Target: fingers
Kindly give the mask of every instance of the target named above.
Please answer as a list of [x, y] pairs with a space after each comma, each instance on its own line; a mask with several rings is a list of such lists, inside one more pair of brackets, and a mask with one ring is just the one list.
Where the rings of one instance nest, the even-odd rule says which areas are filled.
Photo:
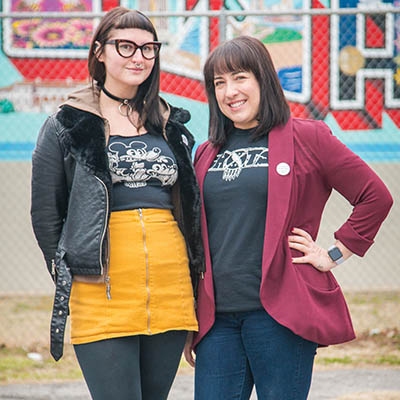
[[193, 351], [185, 345], [184, 351], [184, 355], [185, 359], [187, 362], [191, 367], [195, 367], [195, 360], [193, 355]]
[[304, 244], [308, 242], [313, 242], [313, 240], [310, 234], [306, 231], [302, 229], [298, 228], [293, 228], [291, 232], [294, 234], [292, 235], [290, 235], [289, 238], [290, 239], [295, 242], [298, 242]]
[[194, 354], [192, 349], [193, 337], [193, 332], [188, 332], [184, 348], [184, 356], [189, 365], [193, 367], [195, 366], [195, 361]]
[[307, 239], [311, 239], [311, 235], [306, 231], [300, 228], [298, 228], [294, 227], [293, 229], [292, 227], [292, 233], [296, 234], [297, 235], [305, 237]]
[[314, 243], [310, 235], [309, 237], [299, 235], [295, 234], [297, 235], [292, 235], [288, 236], [289, 247], [293, 249], [298, 250], [304, 253], [308, 253], [309, 249], [313, 244]]
[[316, 243], [308, 232], [302, 229], [298, 228], [293, 228], [292, 231], [293, 235], [288, 236], [289, 247], [304, 254], [298, 257], [293, 257], [292, 260], [293, 264], [309, 264], [321, 272], [326, 272], [332, 268], [332, 264], [328, 257], [326, 250], [316, 244]]

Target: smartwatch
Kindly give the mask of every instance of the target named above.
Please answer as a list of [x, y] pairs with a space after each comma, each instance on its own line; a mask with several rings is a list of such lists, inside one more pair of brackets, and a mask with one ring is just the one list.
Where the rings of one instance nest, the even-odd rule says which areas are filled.
[[333, 245], [328, 250], [328, 254], [332, 261], [333, 261], [337, 264], [341, 264], [342, 263], [345, 261], [343, 257], [343, 255], [341, 251], [337, 246]]

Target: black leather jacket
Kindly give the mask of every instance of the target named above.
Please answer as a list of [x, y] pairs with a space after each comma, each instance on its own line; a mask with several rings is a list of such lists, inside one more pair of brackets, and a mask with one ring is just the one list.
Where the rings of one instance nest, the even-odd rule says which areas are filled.
[[[108, 123], [100, 115], [96, 107], [96, 95], [91, 89], [85, 89], [53, 115], [49, 117], [41, 129], [33, 155], [32, 166], [31, 218], [34, 232], [45, 259], [47, 267], [56, 283], [56, 291], [51, 328], [51, 351], [55, 359], [62, 357], [62, 349], [69, 297], [73, 277], [104, 279], [108, 268], [108, 225], [112, 200], [112, 185], [106, 150], [106, 138], [108, 134]], [[175, 108], [165, 103], [166, 122], [163, 134], [176, 158], [178, 167], [178, 180], [172, 190], [174, 207], [173, 212], [186, 241], [190, 265], [191, 274], [195, 295], [199, 276], [204, 270], [203, 252], [200, 231], [200, 196], [191, 160], [191, 152], [194, 142], [194, 138], [184, 125], [190, 118], [190, 114], [185, 110]], [[87, 101], [92, 98], [94, 105]]]

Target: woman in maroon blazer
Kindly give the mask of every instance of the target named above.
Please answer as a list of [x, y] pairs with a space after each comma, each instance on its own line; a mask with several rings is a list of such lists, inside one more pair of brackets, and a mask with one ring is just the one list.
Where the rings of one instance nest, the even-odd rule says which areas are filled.
[[[209, 140], [197, 148], [195, 166], [202, 196], [202, 231], [206, 257], [206, 273], [198, 288], [198, 309], [199, 331], [185, 346], [185, 356], [190, 364], [195, 365], [195, 400], [249, 399], [254, 384], [259, 399], [299, 400], [307, 398], [316, 348], [320, 345], [336, 344], [352, 340], [355, 336], [349, 312], [341, 290], [330, 270], [354, 254], [362, 257], [372, 244], [380, 226], [390, 210], [393, 200], [386, 186], [370, 167], [336, 138], [324, 122], [292, 118], [269, 53], [258, 39], [242, 36], [221, 44], [210, 54], [204, 68], [205, 83], [210, 109]], [[331, 249], [319, 247], [316, 240], [324, 207], [333, 189], [345, 197], [353, 207], [350, 217], [333, 233]], [[197, 352], [195, 362], [192, 351]]]

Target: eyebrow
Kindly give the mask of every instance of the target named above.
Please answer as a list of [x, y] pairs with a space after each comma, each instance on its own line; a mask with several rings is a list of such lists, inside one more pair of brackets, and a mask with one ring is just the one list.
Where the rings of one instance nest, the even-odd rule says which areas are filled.
[[[240, 70], [238, 71], [233, 71], [227, 72], [233, 75], [234, 76], [241, 73], [245, 72], [249, 72], [244, 70]], [[214, 75], [214, 80], [218, 79], [222, 79], [222, 76], [220, 75], [216, 75], [215, 77]]]

